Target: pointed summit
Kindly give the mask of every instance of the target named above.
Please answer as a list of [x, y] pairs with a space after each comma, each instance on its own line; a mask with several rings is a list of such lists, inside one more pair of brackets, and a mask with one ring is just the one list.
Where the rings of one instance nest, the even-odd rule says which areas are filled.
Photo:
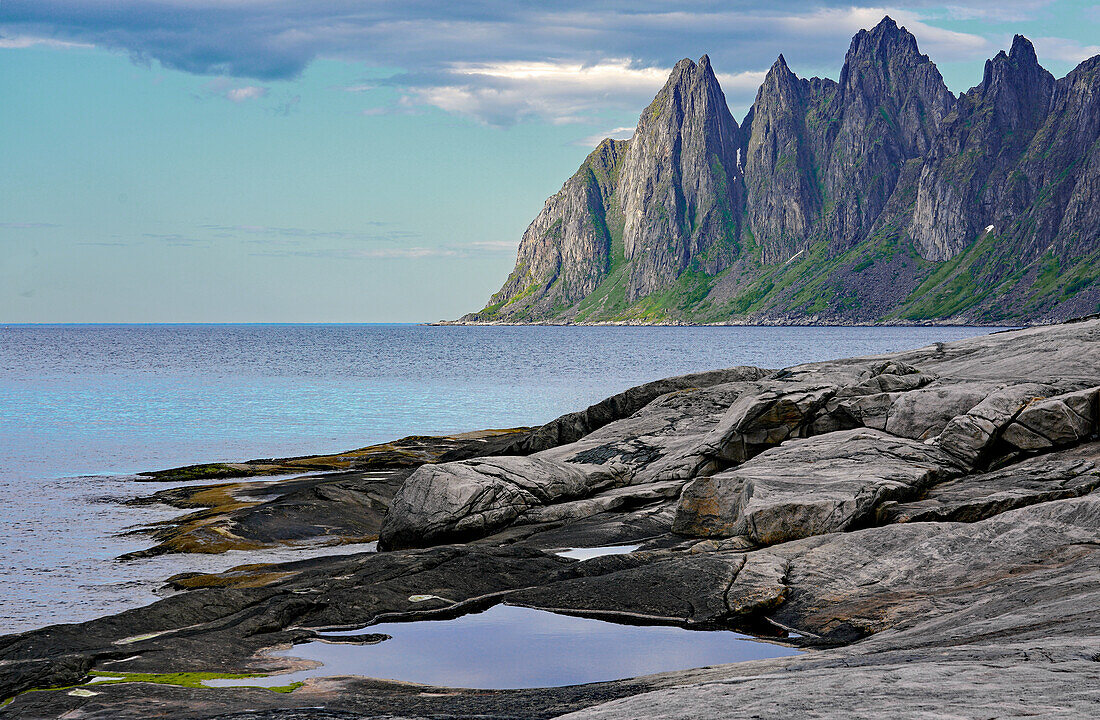
[[757, 94], [757, 103], [768, 95], [778, 91], [789, 95], [790, 88], [798, 86], [798, 79], [788, 66], [783, 55], [781, 53], [770, 68]]
[[758, 92], [753, 107], [753, 120], [755, 124], [757, 117], [775, 119], [776, 112], [790, 112], [793, 108], [802, 104], [805, 81], [800, 81], [787, 65], [784, 56], [780, 54], [769, 70]]
[[905, 27], [899, 27], [891, 17], [885, 16], [872, 30], [860, 30], [853, 38], [845, 62], [845, 67], [854, 63], [859, 64], [861, 59], [877, 58], [884, 59], [898, 55], [914, 55], [927, 62], [927, 57], [919, 53], [916, 38]]
[[893, 19], [893, 18], [886, 14], [881, 21], [870, 31], [873, 34], [885, 35], [886, 34], [895, 34], [902, 30]]
[[697, 69], [696, 63], [689, 58], [683, 58], [675, 64], [666, 83], [666, 87], [682, 83], [685, 77], [690, 77]]
[[[903, 27], [899, 27], [891, 17], [886, 16], [872, 30], [860, 30], [852, 39], [841, 73], [840, 84], [846, 86], [857, 83], [867, 70], [879, 76], [886, 64], [898, 67], [912, 68], [925, 64], [931, 64], [928, 57], [919, 52], [916, 38]], [[853, 70], [861, 70], [853, 75]]]
[[826, 192], [835, 200], [835, 213], [829, 220], [829, 232], [840, 248], [846, 248], [866, 233], [881, 212], [899, 177], [901, 168], [907, 160], [925, 156], [931, 147], [955, 101], [934, 64], [918, 50], [915, 37], [887, 16], [871, 30], [861, 30], [853, 39], [840, 75], [840, 86], [830, 109], [830, 120], [836, 128], [824, 143], [843, 150], [829, 156], [825, 177]]
[[1016, 34], [1008, 54], [1003, 50], [999, 51], [996, 56], [986, 62], [986, 69], [982, 84], [989, 84], [990, 80], [989, 76], [991, 69], [999, 66], [1012, 68], [1016, 70], [1031, 73], [1033, 68], [1040, 68], [1033, 44], [1024, 36]]
[[678, 61], [674, 66], [661, 93], [658, 93], [658, 98], [666, 91], [674, 87], [689, 85], [700, 82], [718, 84], [712, 68], [709, 56], [705, 54], [696, 62], [689, 58], [684, 58]]
[[941, 261], [956, 256], [977, 236], [981, 228], [998, 224], [999, 218], [989, 215], [991, 208], [1006, 207], [1010, 201], [997, 197], [989, 189], [1001, 187], [1007, 174], [1047, 118], [1055, 87], [1054, 77], [1039, 65], [1032, 44], [1024, 36], [1016, 35], [1009, 53], [1002, 51], [986, 62], [982, 83], [961, 96], [954, 112], [947, 118], [944, 131], [917, 185], [917, 198], [910, 232], [921, 255], [927, 259]]
[[624, 162], [619, 196], [625, 222], [622, 236], [626, 260], [633, 260], [626, 296], [631, 302], [678, 278], [696, 256], [707, 255], [703, 270], [714, 274], [728, 265], [736, 251], [741, 197], [737, 152], [742, 143], [741, 133], [729, 110], [728, 105], [706, 54], [697, 63], [685, 58], [676, 64], [667, 83], [643, 113]]
[[1004, 130], [1033, 132], [1044, 119], [1050, 104], [1055, 84], [1053, 76], [1039, 65], [1032, 43], [1023, 35], [1015, 35], [1010, 51], [1007, 55], [1002, 51], [986, 63], [982, 84], [972, 92], [972, 104], [992, 107], [992, 124]]
[[1009, 55], [1010, 59], [1019, 64], [1038, 65], [1038, 61], [1034, 47], [1030, 40], [1021, 34], [1015, 34]]
[[1039, 64], [1033, 45], [1026, 37], [1016, 34], [1010, 50], [1007, 54], [1002, 50], [993, 58], [986, 61], [982, 85], [986, 88], [1006, 81], [1006, 77], [1010, 75], [1026, 75], [1030, 81], [1038, 81], [1037, 74], [1044, 72]]
[[675, 64], [663, 88], [655, 98], [654, 102], [660, 99], [673, 89], [678, 87], [682, 88], [697, 84], [713, 85], [721, 93], [708, 55], [704, 55], [696, 62], [689, 58], [683, 58]]
[[799, 242], [791, 240], [805, 237], [819, 211], [820, 200], [812, 174], [815, 163], [806, 125], [807, 107], [824, 99], [815, 94], [808, 81], [800, 79], [789, 69], [783, 55], [779, 55], [761, 85], [752, 109], [750, 135], [746, 151], [746, 219], [766, 261], [789, 259], [802, 248]]

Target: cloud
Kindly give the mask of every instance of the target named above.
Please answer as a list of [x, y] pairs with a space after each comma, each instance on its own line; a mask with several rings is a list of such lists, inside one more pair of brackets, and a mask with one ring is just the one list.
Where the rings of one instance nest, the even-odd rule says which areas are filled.
[[[403, 246], [421, 237], [419, 233], [398, 228], [385, 221], [364, 221], [362, 226], [373, 230], [350, 231], [257, 225], [230, 225], [206, 224], [191, 228], [189, 232], [145, 233], [132, 237], [114, 236], [116, 240], [99, 242], [87, 241], [77, 244], [110, 247], [123, 247], [154, 242], [175, 248], [209, 248], [214, 243], [240, 243], [243, 247], [252, 249], [250, 254], [260, 256], [285, 257], [289, 256], [347, 258], [372, 257], [417, 257], [439, 252], [452, 255], [462, 253], [463, 249], [445, 248], [441, 250]], [[0, 227], [58, 227], [43, 223], [0, 223]], [[377, 244], [384, 247], [363, 247]]]
[[325, 230], [259, 225], [229, 225], [207, 224], [199, 226], [203, 229], [213, 231], [221, 237], [246, 235], [263, 236], [252, 241], [264, 242], [272, 238], [295, 241], [310, 239], [325, 239], [376, 242], [391, 242], [419, 237], [419, 233], [392, 227], [391, 223], [380, 221], [364, 221], [362, 225], [378, 229], [372, 232], [337, 230]]
[[[385, 85], [398, 90], [396, 105], [365, 111], [372, 114], [418, 112], [431, 107], [500, 127], [535, 118], [559, 123], [605, 121], [618, 111], [635, 113], [663, 83], [668, 70], [681, 58], [709, 53], [732, 107], [739, 113], [752, 101], [760, 77], [780, 52], [800, 74], [825, 73], [836, 77], [852, 34], [890, 14], [916, 34], [923, 50], [937, 61], [982, 60], [995, 50], [986, 36], [940, 27], [938, 23], [1030, 17], [1036, 4], [1019, 0], [941, 3], [861, 4], [852, 0], [798, 0], [769, 4], [751, 0], [688, 0], [675, 4], [654, 0], [559, 0], [555, 2], [470, 0], [456, 4], [417, 0], [316, 0], [299, 4], [281, 0], [141, 0], [3, 0], [0, 30], [6, 37], [93, 45], [124, 51], [137, 60], [189, 72], [264, 82], [294, 78], [316, 57], [361, 62], [373, 69], [400, 68], [400, 73], [379, 82], [373, 77], [345, 89], [363, 93]], [[263, 96], [267, 86], [237, 83], [220, 94], [238, 102]]]
[[276, 106], [272, 111], [275, 115], [288, 116], [301, 101], [301, 95], [294, 95], [282, 103]]
[[53, 223], [39, 222], [0, 222], [0, 228], [7, 229], [29, 229], [52, 228], [60, 227], [61, 226]]
[[[542, 62], [598, 64], [612, 58], [632, 57], [640, 67], [670, 67], [680, 58], [708, 53], [731, 71], [768, 67], [778, 52], [801, 58], [835, 57], [837, 66], [853, 30], [875, 24], [886, 12], [917, 18], [916, 12], [884, 6], [857, 6], [848, 1], [793, 0], [774, 7], [751, 0], [691, 0], [672, 6], [659, 0], [593, 3], [589, 0], [503, 3], [479, 0], [457, 3], [438, 3], [403, 0], [318, 0], [308, 3], [290, 3], [283, 0], [122, 0], [92, 3], [85, 0], [5, 0], [2, 21], [5, 30], [22, 35], [114, 48], [188, 72], [269, 80], [296, 77], [315, 56], [359, 60], [376, 67], [400, 67], [411, 73], [441, 69], [452, 64], [495, 64]], [[1002, 7], [1004, 2], [957, 3], [978, 10]]]
[[383, 248], [355, 251], [354, 256], [362, 258], [383, 259], [401, 258], [406, 259], [417, 259], [429, 257], [450, 257], [458, 255], [458, 251], [448, 248], [416, 247], [396, 247], [394, 248]]
[[464, 246], [472, 250], [490, 253], [495, 253], [504, 252], [510, 254], [514, 254], [518, 249], [519, 244], [518, 241], [477, 241]]
[[608, 138], [623, 140], [631, 138], [636, 128], [633, 126], [624, 126], [600, 132], [580, 138], [573, 143], [574, 145], [591, 148], [600, 143], [603, 139]]
[[470, 257], [476, 255], [497, 255], [501, 254], [514, 255], [518, 248], [518, 242], [512, 241], [478, 241], [461, 245], [429, 247], [424, 246], [375, 248], [353, 251], [353, 256], [362, 258], [375, 259], [417, 259], [435, 257]]
[[447, 112], [473, 118], [490, 125], [506, 126], [525, 119], [540, 118], [559, 123], [585, 121], [592, 113], [618, 109], [633, 109], [653, 96], [668, 77], [669, 67], [638, 66], [628, 59], [613, 58], [593, 64], [584, 64], [579, 62], [517, 61], [490, 63], [458, 63], [429, 76], [404, 75], [388, 79], [386, 83], [405, 88], [403, 104], [432, 106]]
[[24, 35], [14, 36], [6, 36], [0, 35], [0, 48], [7, 49], [21, 49], [36, 46], [40, 46], [56, 48], [88, 48], [95, 46], [91, 44], [65, 41], [50, 38], [36, 37]]
[[862, 29], [869, 29], [888, 15], [915, 35], [922, 51], [938, 61], [984, 59], [990, 47], [990, 40], [978, 35], [944, 29], [923, 21], [920, 13], [888, 6], [848, 6], [819, 8], [808, 12], [777, 15], [762, 23], [758, 17], [749, 24], [765, 37], [785, 37], [791, 49], [781, 49], [788, 61], [793, 60], [796, 65], [807, 61], [806, 47], [819, 48], [823, 38], [832, 38], [837, 47], [844, 46], [830, 63], [839, 71], [849, 39]]
[[945, 9], [947, 17], [958, 20], [982, 20], [998, 22], [1022, 22], [1035, 17], [1036, 11], [1053, 4], [1056, 0], [1004, 0], [997, 3], [980, 3], [968, 5], [948, 4]]
[[353, 260], [418, 260], [432, 258], [466, 258], [478, 256], [495, 255], [513, 256], [517, 251], [518, 243], [513, 241], [480, 241], [462, 245], [442, 246], [396, 246], [361, 248], [329, 248], [303, 247], [302, 243], [268, 244], [262, 249], [249, 253], [254, 256], [275, 257], [299, 257]]
[[268, 91], [267, 88], [256, 86], [246, 86], [230, 89], [225, 93], [225, 97], [231, 101], [236, 102], [243, 102], [249, 100], [261, 98], [267, 95]]
[[352, 260], [361, 259], [420, 259], [432, 257], [455, 257], [463, 254], [453, 249], [434, 247], [396, 247], [361, 249], [337, 248], [317, 248], [268, 246], [251, 252], [250, 255], [258, 257], [289, 257]]
[[[526, 119], [538, 118], [559, 124], [597, 121], [609, 112], [620, 111], [634, 113], [649, 102], [666, 81], [672, 66], [641, 66], [628, 58], [612, 58], [594, 64], [543, 61], [472, 64], [458, 64], [437, 73], [418, 75], [398, 75], [387, 79], [385, 83], [401, 89], [404, 97], [395, 109], [374, 108], [363, 113], [411, 112], [418, 106], [431, 106], [449, 113], [469, 117], [492, 126], [507, 126]], [[750, 105], [766, 74], [766, 70], [719, 73], [718, 78], [729, 102], [736, 107]], [[613, 131], [628, 138], [633, 128], [621, 127]]]
[[268, 88], [260, 86], [248, 85], [242, 86], [227, 77], [220, 77], [211, 80], [203, 85], [203, 90], [207, 95], [221, 97], [235, 103], [240, 103], [265, 97], [268, 93]]
[[1060, 61], [1076, 65], [1100, 53], [1100, 45], [1085, 45], [1075, 40], [1053, 37], [1040, 37], [1033, 40], [1037, 54], [1042, 62], [1043, 59]]
[[155, 240], [165, 243], [172, 246], [194, 246], [202, 244], [206, 244], [210, 241], [195, 238], [176, 233], [161, 234], [155, 233], [144, 233], [143, 237], [148, 239]]

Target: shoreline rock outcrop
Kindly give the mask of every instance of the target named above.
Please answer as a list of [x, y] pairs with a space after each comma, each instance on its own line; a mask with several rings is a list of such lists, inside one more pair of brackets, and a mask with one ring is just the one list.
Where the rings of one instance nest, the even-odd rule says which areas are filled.
[[[169, 580], [170, 595], [152, 605], [77, 625], [59, 625], [0, 638], [0, 692], [12, 717], [140, 718], [152, 715], [249, 720], [327, 720], [354, 717], [640, 718], [871, 717], [1096, 717], [1100, 694], [1100, 318], [1054, 326], [1016, 330], [887, 355], [808, 364], [780, 370], [739, 368], [651, 383], [497, 445], [488, 456], [434, 460], [406, 473], [380, 523], [384, 551], [242, 566], [223, 573], [182, 575]], [[202, 688], [179, 673], [270, 673], [296, 668], [293, 658], [267, 652], [318, 639], [331, 629], [365, 628], [384, 620], [445, 620], [503, 603], [618, 622], [671, 625], [702, 631], [735, 630], [807, 650], [797, 656], [666, 673], [610, 683], [514, 691], [443, 689], [362, 677], [312, 678], [290, 692]], [[564, 549], [630, 544], [636, 550], [584, 560], [558, 555]], [[96, 672], [130, 673], [119, 683], [82, 686]]]

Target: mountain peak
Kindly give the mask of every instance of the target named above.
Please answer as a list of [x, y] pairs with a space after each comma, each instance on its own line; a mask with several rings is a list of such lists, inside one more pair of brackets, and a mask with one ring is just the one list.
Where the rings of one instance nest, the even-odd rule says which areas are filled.
[[697, 62], [689, 58], [684, 58], [677, 62], [673, 68], [665, 85], [665, 89], [675, 86], [700, 82], [717, 84], [717, 80], [708, 55], [703, 54]]
[[667, 94], [672, 88], [691, 83], [696, 75], [697, 66], [695, 62], [689, 58], [683, 58], [675, 64], [667, 79], [662, 91], [658, 94], [654, 101], [655, 102], [663, 96]]
[[872, 29], [871, 34], [896, 34], [902, 30], [897, 24], [889, 15], [885, 15], [881, 21]]
[[[476, 319], [491, 321], [634, 321], [849, 320], [867, 322], [945, 318], [991, 320], [1050, 318], [1097, 307], [1100, 285], [1092, 272], [1100, 223], [1100, 173], [1082, 157], [1097, 141], [1099, 55], [1058, 81], [1038, 64], [1032, 44], [1021, 35], [988, 63], [985, 81], [957, 99], [947, 88], [936, 65], [918, 49], [915, 36], [888, 16], [854, 36], [838, 81], [797, 77], [782, 54], [775, 58], [741, 127], [733, 120], [708, 56], [681, 59], [641, 117], [631, 141], [603, 141], [525, 232], [512, 275]], [[928, 274], [910, 251], [882, 253], [885, 248], [912, 248], [926, 261], [937, 262], [964, 255], [976, 270], [974, 289], [958, 289], [958, 275]], [[1065, 282], [1040, 295], [1031, 286], [1035, 275], [1028, 268], [1050, 247], [1063, 262]], [[999, 254], [991, 254], [985, 238], [995, 239]]]
[[1024, 78], [1023, 82], [1035, 83], [1034, 76], [1046, 73], [1039, 64], [1033, 45], [1026, 37], [1018, 34], [1014, 37], [1009, 53], [1001, 50], [991, 59], [986, 61], [983, 77], [982, 87], [987, 91], [993, 86], [1005, 83], [1008, 78], [1020, 76]]
[[1009, 58], [1017, 63], [1025, 63], [1029, 65], [1039, 65], [1034, 47], [1030, 40], [1021, 34], [1014, 35], [1012, 46], [1009, 53]]
[[[986, 63], [982, 86], [983, 92], [987, 93], [994, 88], [1003, 88], [1006, 84], [1018, 88], [1014, 91], [1024, 96], [1041, 95], [1043, 90], [1052, 89], [1053, 77], [1039, 65], [1033, 45], [1026, 37], [1016, 34], [1010, 50], [1007, 55], [1003, 50]], [[1036, 96], [1024, 101], [1029, 104], [1038, 99]]]
[[696, 63], [687, 58], [677, 63], [665, 86], [643, 113], [623, 164], [618, 200], [623, 214], [622, 242], [625, 259], [633, 262], [624, 291], [630, 302], [676, 280], [694, 258], [707, 253], [706, 267], [713, 273], [725, 268], [735, 245], [739, 210], [738, 151], [742, 144], [742, 136], [706, 54]]
[[920, 53], [915, 36], [903, 27], [899, 27], [888, 15], [872, 29], [859, 31], [853, 38], [840, 74], [840, 87], [850, 93], [876, 99], [876, 104], [890, 96], [893, 104], [900, 107], [910, 101], [913, 94], [919, 95], [922, 103], [941, 116], [953, 100], [938, 71], [927, 55]]
[[664, 86], [657, 94], [640, 118], [635, 135], [642, 133], [644, 129], [652, 129], [667, 122], [682, 123], [685, 113], [698, 112], [709, 113], [708, 107], [720, 105], [725, 108], [725, 98], [711, 65], [708, 55], [703, 55], [697, 63], [689, 58], [683, 58], [675, 64]]
[[846, 58], [846, 64], [856, 58], [868, 56], [885, 59], [902, 53], [915, 55], [922, 59], [928, 59], [919, 53], [916, 38], [905, 27], [899, 27], [893, 19], [887, 15], [872, 30], [861, 30], [854, 36]]
[[690, 58], [684, 57], [675, 64], [671, 73], [670, 74], [670, 78], [696, 70], [696, 63]]
[[768, 104], [773, 99], [783, 102], [785, 98], [789, 98], [793, 92], [797, 93], [798, 78], [787, 66], [784, 56], [780, 54], [767, 73], [764, 80], [757, 93], [756, 103]]

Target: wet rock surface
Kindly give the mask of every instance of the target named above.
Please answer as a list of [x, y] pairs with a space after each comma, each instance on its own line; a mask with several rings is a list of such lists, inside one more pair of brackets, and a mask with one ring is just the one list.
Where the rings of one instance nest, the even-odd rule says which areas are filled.
[[143, 529], [159, 544], [126, 557], [131, 558], [177, 552], [213, 553], [306, 544], [341, 544], [377, 541], [382, 519], [394, 495], [406, 478], [421, 465], [514, 451], [514, 446], [529, 435], [529, 427], [509, 430], [493, 430], [440, 437], [416, 436], [335, 455], [199, 465], [146, 473], [140, 477], [158, 481], [221, 478], [253, 478], [258, 476], [306, 473], [283, 479], [251, 480], [173, 488], [132, 500], [132, 504], [162, 503], [184, 509], [202, 508], [187, 515]]
[[[1100, 700], [1100, 412], [1100, 319], [1004, 333], [887, 356], [818, 363], [775, 371], [740, 369], [671, 381], [533, 431], [507, 451], [388, 470], [371, 502], [355, 499], [354, 476], [291, 479], [273, 505], [250, 505], [233, 521], [242, 538], [253, 523], [278, 541], [277, 529], [329, 524], [334, 540], [375, 527], [391, 550], [240, 567], [221, 574], [176, 576], [160, 602], [112, 617], [0, 638], [0, 694], [15, 698], [1, 711], [13, 717], [134, 718], [156, 716], [245, 718], [444, 717], [545, 718], [870, 717], [1096, 717]], [[257, 688], [206, 689], [146, 681], [82, 687], [95, 695], [69, 693], [91, 673], [274, 672], [295, 669], [294, 660], [267, 652], [316, 639], [321, 632], [384, 621], [450, 618], [505, 603], [620, 622], [737, 630], [807, 650], [794, 657], [666, 673], [626, 681], [520, 691], [455, 690], [355, 677], [312, 678], [291, 693]], [[555, 554], [564, 548], [640, 545], [634, 552], [578, 560]]]

